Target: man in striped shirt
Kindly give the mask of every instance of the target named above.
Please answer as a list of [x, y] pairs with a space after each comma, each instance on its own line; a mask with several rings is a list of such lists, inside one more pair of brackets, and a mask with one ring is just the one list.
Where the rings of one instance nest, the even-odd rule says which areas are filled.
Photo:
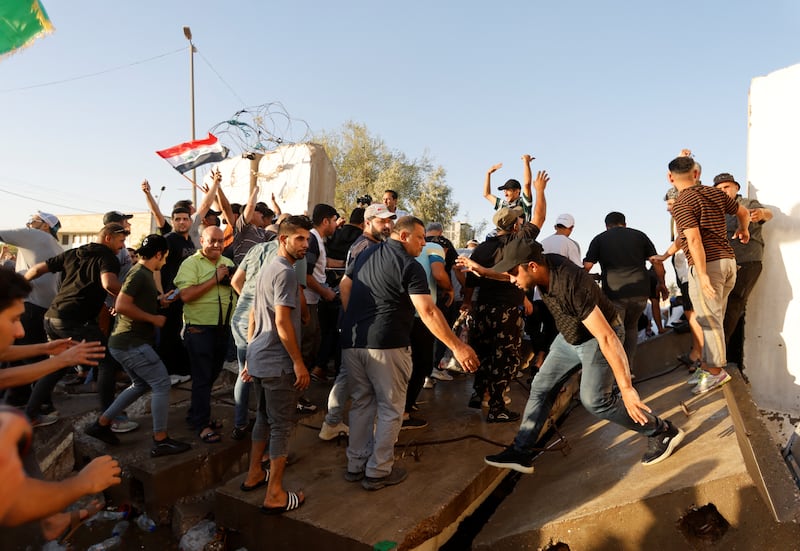
[[[732, 236], [745, 244], [749, 241], [749, 214], [746, 208], [716, 188], [695, 185], [699, 176], [697, 166], [693, 158], [681, 155], [668, 164], [668, 179], [679, 192], [673, 207], [673, 213], [682, 241], [682, 246], [690, 267], [689, 280], [689, 293], [703, 331], [704, 341], [702, 369], [697, 371], [697, 384], [692, 392], [699, 395], [724, 384], [730, 380], [730, 375], [724, 370], [727, 363], [725, 339], [723, 325], [727, 298], [735, 283], [736, 277], [736, 261], [734, 252], [727, 239], [725, 214], [736, 215], [739, 226]], [[674, 252], [672, 245], [667, 253]]]

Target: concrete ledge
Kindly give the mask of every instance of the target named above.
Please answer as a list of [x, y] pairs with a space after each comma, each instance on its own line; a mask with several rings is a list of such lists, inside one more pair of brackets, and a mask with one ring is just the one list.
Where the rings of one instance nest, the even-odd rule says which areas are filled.
[[737, 438], [746, 467], [767, 507], [777, 522], [800, 522], [800, 493], [787, 465], [780, 452], [779, 445], [773, 441], [758, 409], [750, 396], [749, 389], [738, 369], [728, 368], [733, 380], [722, 388], [736, 429]]
[[[583, 408], [575, 409], [560, 429], [569, 440], [572, 452], [566, 457], [554, 453], [542, 455], [535, 463], [536, 473], [520, 477], [512, 494], [503, 501], [474, 541], [474, 549], [514, 549], [543, 547], [550, 541], [561, 541], [576, 549], [690, 549], [675, 523], [689, 507], [713, 502], [734, 527], [751, 513], [744, 511], [742, 496], [754, 493], [752, 482], [744, 467], [722, 392], [717, 391], [693, 398], [686, 383], [686, 370], [677, 370], [636, 386], [643, 400], [656, 412], [672, 421], [686, 432], [686, 438], [670, 458], [656, 465], [645, 466], [639, 463], [648, 443], [645, 438], [589, 415]], [[687, 417], [680, 406], [684, 402], [691, 414]]]

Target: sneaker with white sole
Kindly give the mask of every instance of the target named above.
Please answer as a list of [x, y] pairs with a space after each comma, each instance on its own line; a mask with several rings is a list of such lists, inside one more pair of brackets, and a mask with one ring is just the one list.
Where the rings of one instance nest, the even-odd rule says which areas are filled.
[[702, 369], [698, 369], [686, 380], [686, 384], [691, 385], [697, 385], [700, 381], [708, 373]]
[[59, 419], [58, 415], [50, 414], [44, 414], [39, 416], [31, 421], [31, 426], [35, 428], [48, 426], [56, 423]]
[[130, 420], [125, 414], [115, 417], [111, 424], [111, 431], [118, 433], [126, 433], [135, 430], [139, 427], [138, 423]]
[[731, 377], [724, 368], [716, 375], [706, 372], [706, 373], [692, 390], [692, 394], [703, 394], [721, 386], [725, 384], [731, 380]]
[[424, 381], [423, 388], [426, 389], [432, 389], [434, 388], [437, 381], [434, 379], [430, 377], [426, 377]]
[[511, 469], [524, 474], [531, 474], [535, 471], [532, 462], [532, 457], [528, 454], [515, 450], [513, 444], [498, 454], [486, 456], [484, 460], [486, 464], [496, 467], [501, 468]]
[[661, 462], [670, 456], [674, 450], [683, 440], [685, 433], [670, 422], [665, 420], [666, 429], [659, 434], [649, 437], [648, 442], [648, 450], [642, 458], [643, 465], [652, 465]]
[[324, 421], [319, 434], [319, 439], [326, 441], [332, 440], [342, 435], [349, 436], [349, 426], [342, 422], [335, 425], [331, 425]]
[[431, 374], [431, 378], [441, 381], [453, 381], [453, 376], [449, 374], [446, 370], [442, 370], [434, 368]]

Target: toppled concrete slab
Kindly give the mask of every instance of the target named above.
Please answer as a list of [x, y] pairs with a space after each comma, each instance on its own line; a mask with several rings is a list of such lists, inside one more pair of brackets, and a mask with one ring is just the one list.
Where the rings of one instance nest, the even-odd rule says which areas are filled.
[[[597, 420], [581, 408], [576, 409], [562, 426], [562, 431], [569, 440], [572, 452], [568, 457], [547, 453], [535, 462], [536, 473], [520, 477], [512, 494], [504, 500], [474, 542], [474, 549], [540, 549], [552, 542], [564, 542], [573, 549], [611, 549], [620, 550], [697, 548], [698, 542], [688, 541], [678, 528], [677, 522], [692, 506], [713, 503], [732, 527], [719, 543], [721, 549], [753, 549], [766, 542], [765, 548], [787, 548], [792, 529], [775, 527], [745, 467], [723, 393], [719, 390], [692, 398], [683, 368], [636, 386], [649, 407], [686, 431], [686, 438], [669, 459], [656, 465], [643, 466], [640, 459], [646, 448], [646, 439], [606, 422]], [[682, 401], [691, 414], [687, 418], [680, 405]]]

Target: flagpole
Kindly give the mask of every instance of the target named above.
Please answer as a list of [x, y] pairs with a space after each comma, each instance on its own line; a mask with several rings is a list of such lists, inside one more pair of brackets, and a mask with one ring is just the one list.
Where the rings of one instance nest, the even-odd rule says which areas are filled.
[[[193, 62], [195, 49], [192, 40], [192, 35], [190, 27], [184, 25], [183, 30], [185, 38], [189, 41], [190, 47], [190, 95], [191, 117], [191, 138], [194, 142], [196, 138], [195, 133], [195, 110], [194, 77], [194, 64]], [[192, 169], [192, 174], [192, 198], [193, 204], [197, 205], [197, 196], [196, 169]]]

